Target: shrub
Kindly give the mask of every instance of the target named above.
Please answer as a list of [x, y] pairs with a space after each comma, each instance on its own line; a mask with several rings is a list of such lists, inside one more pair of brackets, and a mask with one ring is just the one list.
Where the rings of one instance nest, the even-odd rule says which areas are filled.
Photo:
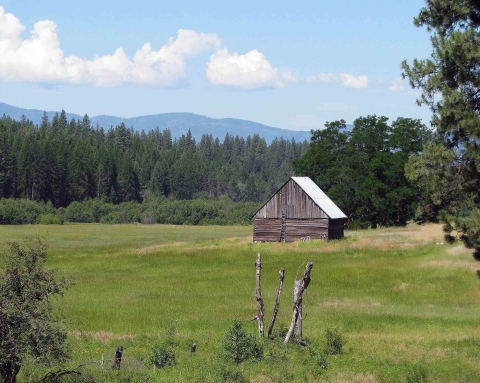
[[344, 341], [343, 337], [341, 336], [336, 328], [327, 328], [324, 334], [326, 342], [325, 354], [330, 355], [336, 355], [341, 354], [343, 349]]
[[85, 202], [80, 202], [74, 201], [66, 208], [65, 215], [65, 220], [69, 222], [77, 222], [88, 223], [95, 222], [93, 214], [91, 210], [90, 210]]
[[317, 352], [314, 350], [310, 350], [310, 354], [315, 366], [319, 369], [325, 370], [328, 368], [328, 364], [327, 359], [325, 354], [321, 352]]
[[175, 354], [172, 348], [167, 345], [163, 344], [158, 344], [153, 346], [150, 357], [150, 361], [155, 367], [159, 368], [163, 368], [167, 366], [175, 365], [176, 363], [175, 358]]
[[243, 328], [241, 321], [235, 319], [231, 326], [226, 331], [223, 343], [223, 348], [227, 358], [237, 364], [241, 363], [248, 360], [257, 360], [263, 357], [263, 348], [252, 335], [248, 334]]
[[19, 224], [33, 224], [38, 223], [40, 214], [53, 214], [55, 211], [51, 203], [47, 204], [46, 203], [23, 199], [0, 199], [0, 224], [18, 225]]
[[57, 215], [53, 214], [41, 214], [39, 217], [39, 224], [45, 225], [52, 224], [62, 224], [62, 222], [60, 218]]

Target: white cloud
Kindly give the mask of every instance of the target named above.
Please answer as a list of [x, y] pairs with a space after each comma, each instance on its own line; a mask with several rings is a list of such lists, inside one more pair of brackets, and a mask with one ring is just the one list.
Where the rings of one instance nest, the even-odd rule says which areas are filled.
[[47, 20], [36, 22], [28, 39], [23, 40], [20, 35], [25, 29], [18, 18], [9, 13], [5, 13], [3, 6], [0, 6], [0, 81], [18, 82], [61, 83], [73, 84], [88, 83], [98, 86], [112, 86], [128, 83], [168, 87], [177, 85], [185, 76], [185, 58], [219, 47], [221, 42], [219, 37], [215, 34], [198, 33], [192, 30], [179, 30], [176, 38], [170, 38], [166, 44], [156, 51], [147, 43], [137, 51], [132, 61], [125, 53], [121, 47], [115, 50], [114, 54], [97, 56], [92, 60], [83, 59], [76, 56], [64, 56], [57, 33], [57, 25], [52, 21]]
[[366, 88], [368, 85], [368, 77], [365, 75], [356, 76], [346, 73], [341, 73], [340, 76], [341, 81], [343, 85], [343, 86], [351, 88], [359, 89]]
[[394, 93], [396, 93], [401, 92], [405, 90], [405, 82], [402, 78], [398, 78], [393, 80], [390, 82], [389, 90]]
[[366, 75], [362, 75], [356, 76], [351, 74], [345, 73], [336, 74], [329, 72], [327, 73], [320, 73], [314, 76], [310, 76], [305, 78], [305, 82], [313, 82], [318, 81], [324, 83], [341, 83], [344, 87], [360, 89], [368, 87], [368, 78]]
[[325, 83], [330, 83], [334, 81], [336, 77], [335, 74], [331, 73], [319, 73], [317, 76], [318, 81]]
[[284, 82], [289, 83], [296, 83], [298, 80], [296, 75], [292, 72], [288, 71], [283, 71], [285, 72], [282, 72], [281, 76]]
[[236, 53], [230, 54], [226, 48], [218, 51], [210, 57], [210, 61], [207, 65], [206, 73], [209, 80], [212, 84], [228, 86], [246, 89], [280, 88], [285, 85], [279, 78], [277, 69], [272, 67], [271, 65], [262, 53], [255, 49], [243, 55]]

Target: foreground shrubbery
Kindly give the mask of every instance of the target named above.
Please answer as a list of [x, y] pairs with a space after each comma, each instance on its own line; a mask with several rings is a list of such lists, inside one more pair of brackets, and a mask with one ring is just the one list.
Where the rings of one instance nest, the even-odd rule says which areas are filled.
[[147, 197], [142, 203], [134, 202], [127, 202], [116, 205], [97, 199], [91, 199], [80, 202], [74, 201], [66, 208], [54, 209], [53, 204], [21, 199], [0, 199], [0, 224], [61, 224], [65, 222], [86, 223], [98, 222], [107, 224], [138, 223], [152, 224], [157, 223], [163, 224], [212, 225], [222, 225], [249, 224], [253, 214], [260, 205], [252, 202], [234, 202], [225, 195], [218, 199], [172, 200], [162, 197]]

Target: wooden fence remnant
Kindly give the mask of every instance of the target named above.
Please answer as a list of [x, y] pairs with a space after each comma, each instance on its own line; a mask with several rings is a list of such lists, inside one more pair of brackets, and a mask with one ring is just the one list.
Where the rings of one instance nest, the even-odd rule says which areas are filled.
[[313, 267], [313, 262], [308, 262], [302, 279], [298, 281], [295, 281], [294, 299], [293, 308], [293, 314], [291, 324], [284, 341], [284, 343], [288, 343], [290, 339], [293, 334], [295, 329], [298, 324], [300, 318], [300, 338], [297, 337], [297, 341], [301, 343], [301, 331], [302, 333], [301, 324], [301, 319], [303, 296], [304, 291], [307, 289], [309, 284], [311, 280], [310, 275], [311, 270]]
[[272, 339], [272, 334], [274, 325], [276, 320], [276, 318], [279, 308], [282, 290], [284, 279], [284, 270], [282, 267], [279, 272], [279, 283], [278, 283], [276, 299], [274, 308], [271, 320], [269, 325], [268, 332], [268, 337]]
[[114, 363], [112, 367], [114, 369], [120, 369], [123, 352], [123, 348], [121, 345], [117, 347], [114, 360]]
[[263, 299], [261, 293], [261, 252], [257, 253], [257, 257], [255, 265], [256, 269], [256, 295], [255, 295], [257, 303], [257, 319], [260, 337], [264, 337], [264, 308]]

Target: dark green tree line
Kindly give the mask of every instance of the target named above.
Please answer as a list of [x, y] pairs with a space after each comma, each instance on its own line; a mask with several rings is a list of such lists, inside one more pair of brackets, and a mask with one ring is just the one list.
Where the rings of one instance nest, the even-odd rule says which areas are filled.
[[130, 201], [140, 202], [145, 196], [151, 195], [186, 200], [200, 197], [215, 198], [225, 195], [235, 201], [262, 201], [275, 191], [293, 172], [291, 162], [306, 150], [307, 142], [297, 143], [293, 140], [276, 139], [269, 145], [258, 134], [246, 139], [228, 134], [222, 141], [210, 135], [203, 135], [198, 144], [189, 132], [178, 139], [172, 139], [169, 128], [161, 131], [157, 128], [149, 132], [138, 132], [123, 123], [106, 131], [92, 126], [88, 114], [81, 120], [68, 121], [63, 110], [50, 121], [45, 114], [39, 127], [24, 118], [17, 122], [5, 115], [0, 120], [0, 198], [21, 198], [52, 203], [54, 207], [66, 207], [72, 202], [97, 197], [105, 202], [117, 204]]
[[421, 152], [423, 145], [429, 138], [430, 132], [419, 120], [400, 118], [389, 124], [386, 117], [368, 116], [355, 119], [352, 130], [348, 130], [344, 120], [327, 123], [325, 129], [312, 131], [310, 147], [302, 157], [293, 162], [296, 175], [309, 176], [320, 186], [348, 217], [352, 227], [371, 227], [397, 225], [403, 225], [414, 216], [414, 208], [419, 197], [418, 188], [415, 183], [406, 179], [404, 168], [410, 154]]

